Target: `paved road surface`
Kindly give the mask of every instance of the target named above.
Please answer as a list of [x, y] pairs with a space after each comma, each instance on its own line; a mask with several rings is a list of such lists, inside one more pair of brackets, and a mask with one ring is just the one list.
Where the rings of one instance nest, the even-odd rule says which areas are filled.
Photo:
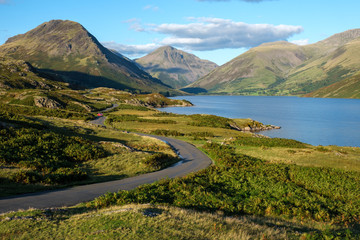
[[67, 189], [28, 194], [5, 198], [0, 198], [0, 213], [4, 213], [10, 211], [15, 211], [21, 209], [58, 207], [75, 205], [81, 202], [89, 201], [108, 192], [115, 192], [119, 190], [128, 190], [133, 189], [140, 185], [150, 183], [167, 177], [170, 178], [180, 177], [189, 174], [189, 173], [198, 171], [207, 167], [211, 164], [211, 160], [203, 153], [191, 144], [175, 139], [154, 136], [170, 144], [183, 158], [182, 164], [176, 164], [173, 166], [163, 170], [138, 176], [120, 180], [81, 186], [74, 187]]

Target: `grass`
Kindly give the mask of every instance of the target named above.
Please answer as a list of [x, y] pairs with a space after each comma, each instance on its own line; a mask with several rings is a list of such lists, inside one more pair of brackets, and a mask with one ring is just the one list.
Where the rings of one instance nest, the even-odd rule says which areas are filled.
[[318, 232], [326, 230], [327, 224], [306, 223], [302, 224], [267, 217], [243, 216], [227, 216], [221, 211], [210, 213], [197, 211], [169, 206], [144, 204], [140, 205], [130, 204], [132, 205], [118, 206], [97, 210], [87, 210], [80, 207], [60, 209], [37, 210], [13, 213], [0, 216], [0, 238], [5, 239], [13, 238], [26, 239], [36, 238], [36, 239], [158, 239], [280, 239], [306, 239], [306, 237], [316, 236]]
[[356, 171], [360, 172], [360, 149], [355, 147], [346, 147], [330, 146], [316, 147], [309, 145], [300, 148], [282, 147], [275, 146], [271, 147], [261, 146], [246, 146], [236, 145], [237, 152], [248, 155], [253, 157], [260, 158], [272, 163], [279, 163], [294, 164], [302, 166], [317, 167], [324, 167], [335, 168], [350, 171]]

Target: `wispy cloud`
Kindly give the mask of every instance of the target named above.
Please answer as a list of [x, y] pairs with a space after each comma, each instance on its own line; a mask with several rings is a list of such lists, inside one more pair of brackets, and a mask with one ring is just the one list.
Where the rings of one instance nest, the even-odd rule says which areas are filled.
[[160, 47], [160, 45], [153, 43], [141, 45], [128, 45], [120, 44], [112, 41], [110, 42], [102, 42], [103, 45], [108, 48], [111, 49], [115, 50], [122, 54], [126, 55], [129, 57], [138, 57], [142, 55], [144, 55], [151, 52]]
[[158, 6], [148, 5], [144, 7], [143, 10], [147, 10], [158, 11], [159, 9], [159, 7]]

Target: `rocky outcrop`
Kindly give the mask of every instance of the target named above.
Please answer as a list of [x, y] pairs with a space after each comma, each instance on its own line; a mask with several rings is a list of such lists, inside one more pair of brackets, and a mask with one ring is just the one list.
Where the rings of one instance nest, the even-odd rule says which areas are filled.
[[239, 127], [235, 122], [231, 123], [230, 122], [230, 127], [234, 129], [239, 131], [250, 132], [255, 132], [267, 130], [280, 129], [281, 127], [273, 125], [265, 125], [261, 123], [256, 121], [252, 121], [252, 122], [245, 126], [243, 126]]
[[281, 127], [273, 125], [263, 125], [261, 126], [254, 126], [256, 127], [247, 126], [245, 127], [240, 129], [240, 131], [245, 131], [245, 132], [247, 131], [254, 132], [267, 130], [280, 129]]
[[34, 102], [37, 107], [43, 107], [47, 108], [54, 109], [62, 108], [62, 105], [54, 100], [46, 97], [35, 96], [37, 97], [34, 97]]

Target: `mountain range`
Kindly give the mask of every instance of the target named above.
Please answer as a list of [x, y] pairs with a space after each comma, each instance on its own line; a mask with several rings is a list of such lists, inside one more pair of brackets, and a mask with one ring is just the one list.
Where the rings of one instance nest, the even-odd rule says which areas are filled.
[[145, 56], [133, 61], [114, 51], [106, 48], [79, 23], [66, 20], [53, 20], [44, 23], [26, 33], [9, 38], [0, 48], [0, 88], [4, 89], [15, 88], [81, 88], [108, 87], [136, 92], [158, 92], [171, 95], [185, 94], [176, 88], [192, 93], [220, 94], [263, 95], [293, 95], [315, 97], [326, 97], [359, 98], [360, 64], [360, 29], [349, 30], [332, 36], [322, 41], [312, 44], [301, 46], [284, 41], [267, 43], [251, 49], [223, 65], [219, 67], [214, 63], [206, 60], [202, 60], [193, 55], [169, 46], [164, 46]]
[[[354, 97], [353, 91], [353, 87], [358, 85], [360, 69], [360, 29], [353, 29], [342, 33], [336, 34], [322, 41], [313, 44], [302, 46], [283, 41], [263, 44], [253, 48], [214, 70], [197, 81], [187, 86], [188, 90], [197, 89], [200, 91], [213, 94], [232, 94], [255, 95], [300, 95], [324, 97], [329, 96], [335, 97], [350, 96]], [[341, 83], [343, 81], [349, 86], [348, 90], [343, 89], [341, 94], [336, 94], [333, 89], [333, 95], [326, 92], [337, 87], [343, 87]], [[328, 88], [331, 84], [333, 88]], [[310, 94], [315, 91], [314, 95]]]
[[9, 38], [6, 43], [0, 46], [0, 56], [24, 61], [30, 64], [40, 72], [59, 80], [70, 83], [72, 87], [82, 88], [103, 87], [111, 87], [119, 89], [126, 89], [131, 91], [146, 92], [155, 92], [178, 93], [178, 91], [174, 90], [138, 67], [133, 61], [114, 53], [100, 44], [97, 39], [86, 30], [83, 26], [76, 22], [59, 20], [54, 20], [44, 23], [26, 33]]
[[195, 81], [204, 76], [211, 71], [219, 66], [212, 62], [207, 60], [203, 60], [192, 54], [182, 51], [170, 46], [165, 46], [159, 48], [147, 55], [141, 58], [134, 60], [143, 67], [143, 69], [149, 73], [154, 77], [160, 79], [164, 83], [175, 88], [180, 88], [185, 86]]

